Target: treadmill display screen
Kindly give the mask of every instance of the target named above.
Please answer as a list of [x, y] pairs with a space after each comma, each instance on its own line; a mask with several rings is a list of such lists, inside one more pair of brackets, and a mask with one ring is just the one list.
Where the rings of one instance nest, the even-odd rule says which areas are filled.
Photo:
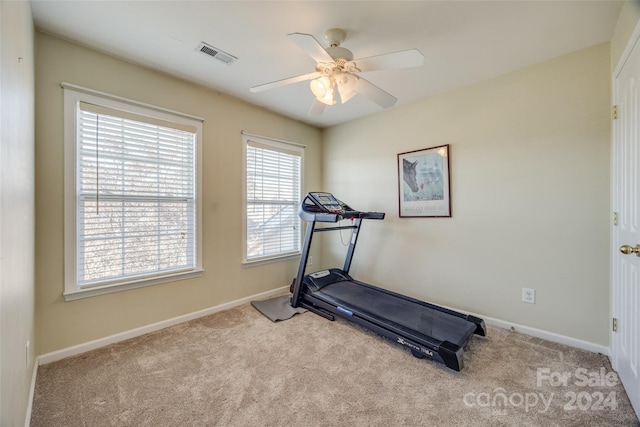
[[338, 213], [342, 211], [342, 207], [335, 197], [329, 193], [309, 193], [326, 211], [334, 213]]

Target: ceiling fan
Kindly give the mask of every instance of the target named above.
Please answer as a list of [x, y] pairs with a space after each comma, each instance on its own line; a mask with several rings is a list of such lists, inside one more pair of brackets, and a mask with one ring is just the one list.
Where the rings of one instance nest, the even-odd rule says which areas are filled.
[[350, 50], [340, 46], [347, 34], [341, 29], [328, 29], [324, 35], [330, 47], [324, 48], [311, 34], [293, 33], [286, 35], [290, 40], [297, 45], [316, 61], [316, 71], [310, 73], [256, 86], [250, 88], [250, 92], [259, 92], [298, 82], [311, 80], [310, 87], [315, 97], [314, 101], [309, 112], [310, 116], [321, 115], [326, 105], [333, 105], [346, 102], [357, 94], [363, 95], [383, 108], [388, 108], [394, 105], [398, 99], [362, 77], [358, 73], [398, 68], [404, 68], [422, 66], [424, 58], [420, 51], [416, 49], [412, 49], [368, 57], [354, 60], [354, 56]]

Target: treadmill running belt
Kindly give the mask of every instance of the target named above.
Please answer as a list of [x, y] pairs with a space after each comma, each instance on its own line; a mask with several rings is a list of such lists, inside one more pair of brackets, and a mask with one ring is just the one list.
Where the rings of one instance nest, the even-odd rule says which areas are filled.
[[323, 294], [345, 303], [343, 308], [358, 310], [382, 318], [440, 341], [448, 341], [459, 346], [463, 347], [476, 328], [475, 324], [462, 318], [439, 311], [412, 301], [377, 290], [369, 286], [364, 286], [355, 281], [340, 281], [325, 286], [312, 294], [318, 298], [326, 300]]

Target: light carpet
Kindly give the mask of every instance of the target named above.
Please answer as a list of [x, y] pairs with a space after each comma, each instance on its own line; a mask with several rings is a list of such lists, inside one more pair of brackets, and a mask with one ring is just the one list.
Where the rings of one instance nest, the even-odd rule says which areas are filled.
[[402, 347], [343, 320], [329, 321], [309, 312], [275, 324], [248, 304], [242, 306], [39, 367], [30, 426], [93, 426], [423, 426], [440, 425], [465, 426], [640, 426], [624, 391], [606, 357], [490, 326], [487, 337], [473, 336], [465, 352], [463, 372], [455, 372], [433, 361], [415, 358]]

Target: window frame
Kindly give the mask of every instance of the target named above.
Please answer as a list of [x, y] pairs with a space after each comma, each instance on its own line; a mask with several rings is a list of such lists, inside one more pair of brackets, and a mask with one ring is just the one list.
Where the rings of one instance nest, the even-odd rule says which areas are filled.
[[[69, 84], [63, 82], [64, 110], [64, 254], [64, 288], [63, 295], [66, 301], [95, 296], [202, 276], [203, 271], [202, 260], [202, 139], [203, 119], [120, 97]], [[80, 103], [87, 103], [144, 117], [149, 117], [151, 123], [157, 120], [195, 128], [195, 183], [194, 260], [195, 266], [188, 269], [119, 280], [110, 280], [105, 283], [80, 287], [77, 282], [78, 250], [78, 234], [79, 194], [78, 183], [79, 176], [78, 153], [79, 119]]]
[[290, 260], [299, 258], [301, 255], [303, 239], [302, 226], [302, 222], [298, 228], [298, 251], [294, 253], [290, 252], [280, 254], [263, 256], [252, 259], [248, 259], [247, 231], [248, 219], [248, 196], [247, 151], [250, 140], [262, 145], [273, 147], [275, 151], [293, 151], [299, 154], [300, 158], [299, 185], [296, 206], [296, 212], [298, 206], [302, 199], [304, 184], [304, 165], [305, 145], [247, 133], [242, 131], [243, 145], [243, 217], [242, 266], [243, 268]]

